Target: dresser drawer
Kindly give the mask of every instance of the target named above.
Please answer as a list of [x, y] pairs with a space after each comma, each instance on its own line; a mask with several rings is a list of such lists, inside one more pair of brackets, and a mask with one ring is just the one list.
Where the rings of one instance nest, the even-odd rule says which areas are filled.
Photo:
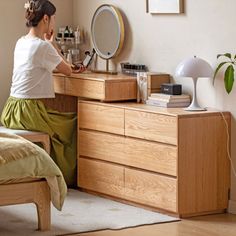
[[114, 195], [118, 197], [122, 197], [124, 193], [124, 167], [97, 161], [84, 158], [79, 158], [78, 161], [78, 186], [89, 190], [95, 191], [109, 195]]
[[54, 88], [55, 93], [64, 94], [65, 92], [65, 78], [60, 76], [53, 76]]
[[110, 106], [100, 105], [89, 103], [83, 102], [79, 102], [79, 128], [88, 129], [113, 133], [117, 134], [124, 135], [124, 109], [122, 108], [112, 107]]
[[104, 82], [100, 81], [92, 80], [88, 80], [76, 78], [75, 79], [71, 78], [65, 78], [65, 90], [67, 95], [89, 98], [94, 99], [104, 100], [105, 90], [104, 86]]
[[116, 163], [148, 170], [175, 176], [177, 175], [177, 149], [175, 146], [167, 145], [159, 143], [136, 139], [115, 135], [91, 131], [79, 130], [79, 152], [80, 156], [85, 156]]
[[126, 163], [126, 157], [124, 156], [124, 152], [125, 138], [122, 136], [108, 134], [99, 132], [80, 130], [79, 133], [79, 155], [82, 156], [103, 160], [116, 163]]
[[148, 170], [161, 173], [168, 175], [177, 176], [177, 147], [159, 143], [142, 140], [135, 139], [126, 137], [125, 140], [124, 160], [124, 164], [126, 163], [130, 166], [136, 167], [141, 169]]
[[167, 210], [173, 212], [177, 212], [177, 182], [175, 178], [168, 177], [150, 173], [127, 168], [125, 168], [125, 198], [132, 201], [143, 204]]
[[132, 100], [136, 100], [137, 98], [137, 83], [135, 78], [131, 79], [132, 78], [131, 76], [129, 81], [122, 81], [122, 80], [115, 82], [110, 82], [106, 81], [105, 84], [105, 94], [104, 101], [113, 101]]
[[133, 137], [161, 142], [166, 143], [177, 145], [177, 118], [171, 116], [153, 113], [125, 109], [125, 135]]

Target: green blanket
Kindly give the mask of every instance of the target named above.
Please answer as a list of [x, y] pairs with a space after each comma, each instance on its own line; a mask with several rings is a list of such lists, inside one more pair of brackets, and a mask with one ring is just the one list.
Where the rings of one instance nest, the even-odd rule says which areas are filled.
[[51, 158], [43, 149], [32, 143], [16, 135], [0, 133], [0, 182], [10, 180], [15, 180], [25, 178], [45, 178], [47, 181], [50, 188], [51, 198], [53, 205], [59, 210], [61, 210], [67, 191], [67, 188], [64, 179], [60, 170]]

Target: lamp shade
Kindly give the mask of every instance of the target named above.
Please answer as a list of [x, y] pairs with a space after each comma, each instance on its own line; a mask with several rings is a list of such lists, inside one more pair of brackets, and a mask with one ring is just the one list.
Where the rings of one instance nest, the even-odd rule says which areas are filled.
[[206, 110], [206, 109], [199, 106], [197, 99], [197, 90], [196, 90], [198, 78], [203, 77], [208, 78], [213, 76], [213, 70], [209, 63], [204, 60], [200, 58], [194, 57], [183, 60], [179, 65], [178, 65], [175, 72], [175, 76], [178, 77], [191, 77], [193, 81], [193, 92], [192, 101], [189, 107], [188, 107], [184, 110], [191, 111], [201, 111]]
[[209, 63], [202, 59], [197, 57], [192, 57], [182, 61], [177, 67], [175, 72], [175, 76], [178, 77], [191, 77], [194, 79], [201, 77], [212, 77], [213, 75], [213, 70]]

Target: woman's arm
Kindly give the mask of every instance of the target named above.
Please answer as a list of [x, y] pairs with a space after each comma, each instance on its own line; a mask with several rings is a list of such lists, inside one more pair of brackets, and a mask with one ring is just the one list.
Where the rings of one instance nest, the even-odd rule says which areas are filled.
[[50, 43], [51, 43], [53, 47], [57, 50], [58, 54], [61, 56], [62, 60], [56, 68], [57, 70], [57, 72], [61, 73], [68, 76], [71, 75], [72, 71], [71, 65], [68, 63], [62, 54], [57, 45], [54, 41], [53, 38], [54, 38], [54, 34], [52, 30], [51, 34], [45, 34], [44, 38]]

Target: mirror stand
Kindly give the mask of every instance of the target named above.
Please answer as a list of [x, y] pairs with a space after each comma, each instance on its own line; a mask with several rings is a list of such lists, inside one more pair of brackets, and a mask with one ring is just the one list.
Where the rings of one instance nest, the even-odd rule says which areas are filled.
[[104, 74], [115, 75], [119, 73], [116, 71], [110, 71], [109, 68], [109, 59], [103, 59], [106, 60], [106, 70], [95, 70], [97, 69], [91, 70], [91, 71], [95, 73], [99, 73]]

